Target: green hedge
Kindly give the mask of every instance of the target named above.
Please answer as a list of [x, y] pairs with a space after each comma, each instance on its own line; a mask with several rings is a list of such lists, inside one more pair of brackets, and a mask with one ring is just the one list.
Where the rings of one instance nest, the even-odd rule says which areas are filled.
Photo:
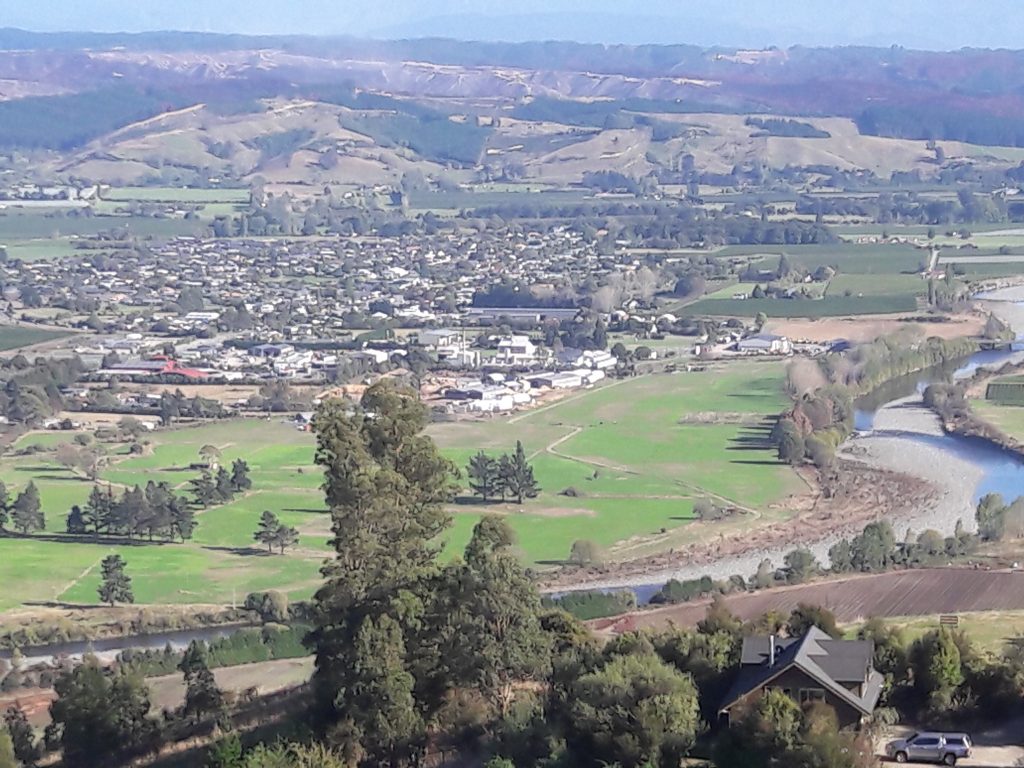
[[581, 620], [588, 620], [617, 615], [637, 608], [636, 598], [633, 592], [624, 590], [611, 592], [593, 591], [572, 592], [557, 598], [546, 598], [542, 601], [546, 607], [553, 607], [562, 609]]
[[986, 392], [986, 399], [1001, 405], [1024, 406], [1024, 381], [1002, 380], [997, 380], [989, 383]]

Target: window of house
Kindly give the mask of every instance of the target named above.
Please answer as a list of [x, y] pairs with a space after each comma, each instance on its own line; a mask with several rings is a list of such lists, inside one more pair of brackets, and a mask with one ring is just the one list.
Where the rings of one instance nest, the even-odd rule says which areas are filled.
[[825, 699], [825, 692], [823, 689], [813, 688], [808, 689], [800, 689], [800, 702], [803, 704], [808, 704], [816, 702], [823, 702]]

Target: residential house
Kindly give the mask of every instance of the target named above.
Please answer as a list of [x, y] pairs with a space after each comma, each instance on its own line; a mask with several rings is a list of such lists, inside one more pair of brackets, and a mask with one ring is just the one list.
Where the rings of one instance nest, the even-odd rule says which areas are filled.
[[719, 709], [719, 718], [727, 722], [734, 708], [771, 689], [777, 689], [804, 705], [821, 702], [834, 708], [841, 727], [855, 727], [870, 720], [882, 690], [883, 676], [873, 668], [874, 644], [868, 640], [836, 640], [818, 628], [813, 626], [803, 636], [795, 638], [756, 636], [745, 637], [742, 646], [740, 671]]

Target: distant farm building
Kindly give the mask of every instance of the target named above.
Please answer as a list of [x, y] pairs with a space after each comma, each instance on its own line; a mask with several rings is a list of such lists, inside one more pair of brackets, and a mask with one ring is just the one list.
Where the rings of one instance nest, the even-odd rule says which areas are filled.
[[762, 354], [787, 355], [792, 353], [792, 345], [788, 338], [771, 334], [758, 334], [739, 340], [736, 344], [737, 351], [747, 354]]

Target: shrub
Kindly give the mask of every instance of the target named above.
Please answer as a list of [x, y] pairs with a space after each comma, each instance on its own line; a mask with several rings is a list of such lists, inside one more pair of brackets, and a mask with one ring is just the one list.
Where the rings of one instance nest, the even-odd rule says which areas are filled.
[[273, 622], [286, 622], [289, 618], [289, 602], [287, 596], [280, 592], [272, 591], [248, 594], [243, 606], [248, 610], [258, 613], [262, 621], [266, 623]]
[[590, 540], [576, 540], [572, 544], [568, 560], [572, 565], [583, 566], [600, 563], [603, 558], [603, 552], [599, 546], [594, 542]]

